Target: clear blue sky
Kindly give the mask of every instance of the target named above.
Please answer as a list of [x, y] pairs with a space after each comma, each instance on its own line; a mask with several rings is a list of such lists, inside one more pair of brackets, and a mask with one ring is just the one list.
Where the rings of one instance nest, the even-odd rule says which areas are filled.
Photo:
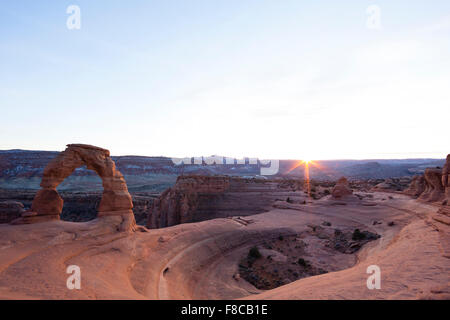
[[[77, 1], [22, 1], [1, 1], [0, 8], [0, 149], [63, 150], [66, 143], [86, 143], [108, 148], [115, 155], [129, 154], [179, 156], [219, 155], [302, 159], [443, 157], [449, 152], [450, 86], [450, 1], [362, 1], [241, 0]], [[73, 4], [81, 8], [81, 30], [68, 30], [66, 8]], [[366, 11], [371, 4], [380, 7], [380, 30], [369, 29], [366, 24], [369, 15]]]

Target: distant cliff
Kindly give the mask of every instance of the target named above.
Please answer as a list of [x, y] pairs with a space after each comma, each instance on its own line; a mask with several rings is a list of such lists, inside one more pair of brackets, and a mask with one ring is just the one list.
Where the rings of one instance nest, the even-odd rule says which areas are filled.
[[[126, 179], [130, 191], [137, 192], [161, 192], [174, 184], [177, 176], [182, 174], [211, 175], [229, 175], [245, 177], [259, 176], [262, 165], [259, 163], [250, 165], [248, 158], [244, 163], [237, 163], [236, 159], [233, 164], [213, 163], [175, 165], [169, 157], [123, 156], [113, 156], [112, 158]], [[424, 173], [425, 168], [430, 167], [442, 166], [446, 163], [444, 159], [409, 159], [405, 160], [337, 160], [317, 161], [309, 166], [310, 178], [325, 180], [335, 180], [342, 176], [352, 179], [382, 179], [396, 177], [410, 176]], [[44, 168], [58, 153], [52, 151], [0, 150], [0, 188], [9, 189], [38, 189]], [[102, 190], [101, 180], [92, 172], [84, 168], [79, 168], [58, 187], [62, 190], [72, 191], [83, 190]], [[304, 164], [297, 160], [280, 160], [278, 176], [284, 176], [292, 178], [304, 177]]]

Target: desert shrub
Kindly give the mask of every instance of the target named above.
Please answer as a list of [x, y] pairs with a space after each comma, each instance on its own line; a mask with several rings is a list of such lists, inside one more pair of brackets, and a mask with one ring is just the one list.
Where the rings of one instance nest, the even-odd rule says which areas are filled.
[[366, 238], [364, 237], [366, 237], [364, 233], [362, 233], [359, 229], [355, 229], [352, 235], [352, 240], [362, 240]]
[[261, 257], [262, 256], [260, 252], [256, 246], [253, 247], [249, 250], [248, 257], [253, 259], [257, 259]]
[[304, 267], [308, 267], [309, 266], [309, 262], [302, 258], [299, 258], [298, 260], [298, 264]]

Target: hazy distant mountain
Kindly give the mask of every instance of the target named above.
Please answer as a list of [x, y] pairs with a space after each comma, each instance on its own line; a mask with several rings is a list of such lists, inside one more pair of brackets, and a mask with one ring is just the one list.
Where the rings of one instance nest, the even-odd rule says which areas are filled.
[[[260, 174], [261, 165], [259, 161], [255, 164], [247, 159], [245, 163], [239, 164], [236, 160], [231, 164], [225, 164], [225, 158], [221, 164], [219, 160], [214, 164], [189, 164], [175, 165], [169, 157], [123, 156], [112, 156], [118, 168], [123, 174], [130, 189], [134, 191], [160, 191], [174, 183], [177, 176], [181, 174], [197, 174], [210, 175], [221, 174], [243, 176], [255, 176]], [[328, 179], [333, 180], [343, 176], [360, 179], [383, 178], [409, 176], [421, 173], [428, 167], [444, 166], [445, 159], [424, 159], [386, 160], [331, 160], [317, 161], [309, 165], [310, 177], [316, 179]], [[0, 150], [0, 188], [13, 188], [34, 189], [38, 188], [44, 169], [48, 162], [59, 153], [55, 151]], [[101, 182], [95, 173], [85, 168], [78, 168], [72, 175], [61, 184], [60, 189], [68, 190], [81, 188], [102, 189]], [[305, 171], [304, 164], [297, 160], [280, 160], [278, 176], [304, 177]]]

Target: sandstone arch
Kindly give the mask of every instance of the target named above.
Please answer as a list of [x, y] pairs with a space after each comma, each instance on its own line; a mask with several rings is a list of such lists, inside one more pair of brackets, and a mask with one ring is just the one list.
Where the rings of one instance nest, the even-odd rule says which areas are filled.
[[31, 211], [24, 214], [16, 223], [32, 223], [53, 220], [59, 220], [63, 205], [63, 200], [57, 192], [56, 187], [76, 169], [85, 165], [89, 169], [95, 171], [102, 180], [103, 190], [102, 198], [98, 210], [98, 218], [109, 216], [122, 216], [123, 220], [127, 222], [128, 228], [135, 225], [134, 215], [132, 210], [133, 206], [131, 197], [128, 191], [127, 186], [122, 174], [117, 170], [108, 150], [89, 145], [79, 144], [69, 144], [66, 149], [50, 162], [44, 170], [43, 177], [40, 185], [41, 189], [37, 193], [32, 204]]

